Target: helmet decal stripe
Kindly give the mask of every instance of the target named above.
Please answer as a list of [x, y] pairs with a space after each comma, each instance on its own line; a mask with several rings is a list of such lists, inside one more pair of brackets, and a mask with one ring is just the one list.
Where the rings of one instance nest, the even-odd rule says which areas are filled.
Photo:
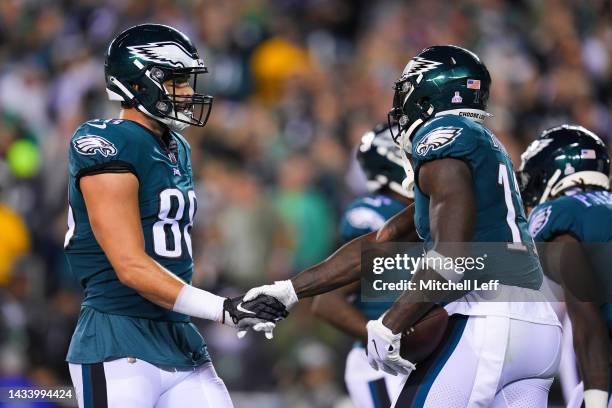
[[204, 66], [200, 59], [196, 61], [194, 57], [178, 43], [171, 41], [166, 41], [162, 42], [154, 42], [141, 45], [131, 46], [127, 47], [131, 54], [143, 60], [171, 65], [175, 67], [183, 67]]
[[521, 160], [524, 161], [528, 160], [543, 150], [554, 141], [551, 137], [547, 139], [537, 139], [530, 144], [525, 152], [521, 156]]
[[[413, 57], [407, 65], [404, 70], [400, 79], [404, 79], [412, 76], [419, 75], [434, 69], [443, 64], [440, 62], [430, 60], [420, 57]], [[420, 82], [418, 78], [416, 82]]]

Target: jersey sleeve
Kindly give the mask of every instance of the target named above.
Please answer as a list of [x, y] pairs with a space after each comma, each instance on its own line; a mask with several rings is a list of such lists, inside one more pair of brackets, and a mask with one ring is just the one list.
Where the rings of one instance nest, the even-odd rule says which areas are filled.
[[104, 173], [132, 173], [138, 177], [138, 165], [140, 161], [139, 154], [140, 150], [138, 144], [138, 138], [130, 138], [128, 134], [119, 128], [121, 121], [92, 121], [84, 124], [78, 129], [70, 140], [69, 155], [69, 165], [70, 173], [77, 185], [83, 176]]
[[530, 214], [528, 223], [529, 231], [536, 242], [544, 242], [552, 240], [556, 236], [564, 234], [578, 235], [577, 227], [574, 216], [575, 210], [569, 201], [562, 198], [554, 201], [537, 206]]
[[423, 129], [413, 142], [413, 158], [417, 165], [421, 164], [428, 161], [445, 158], [456, 158], [469, 161], [471, 156], [476, 150], [478, 146], [478, 139], [474, 129], [459, 122], [445, 121], [447, 122], [441, 122], [436, 126]]
[[340, 235], [342, 242], [347, 242], [355, 238], [379, 229], [384, 225], [385, 219], [378, 211], [366, 206], [356, 206], [347, 210], [342, 218], [340, 226]]

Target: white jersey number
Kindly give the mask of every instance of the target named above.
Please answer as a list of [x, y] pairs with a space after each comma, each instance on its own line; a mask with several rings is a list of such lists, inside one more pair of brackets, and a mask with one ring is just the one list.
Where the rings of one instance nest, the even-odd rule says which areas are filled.
[[513, 243], [508, 245], [513, 249], [525, 250], [526, 248], [522, 241], [520, 231], [516, 221], [516, 211], [512, 199], [512, 193], [510, 179], [512, 179], [512, 183], [518, 191], [517, 184], [513, 174], [511, 174], [505, 164], [499, 163], [498, 184], [502, 185], [504, 189], [505, 202], [507, 209], [507, 215], [506, 220], [511, 232]]
[[160, 192], [160, 209], [158, 215], [159, 220], [153, 226], [153, 232], [154, 250], [157, 255], [170, 258], [177, 258], [182, 256], [182, 236], [184, 236], [185, 242], [189, 255], [192, 256], [192, 247], [190, 234], [196, 207], [196, 202], [194, 190], [188, 190], [188, 199], [189, 207], [188, 211], [189, 221], [182, 232], [179, 224], [183, 217], [185, 210], [185, 198], [183, 194], [180, 190], [174, 188], [170, 188]]

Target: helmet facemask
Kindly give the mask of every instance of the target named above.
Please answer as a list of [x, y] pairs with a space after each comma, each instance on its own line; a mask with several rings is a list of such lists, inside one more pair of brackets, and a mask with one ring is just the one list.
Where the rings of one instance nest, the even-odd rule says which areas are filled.
[[[204, 74], [208, 72], [207, 67], [182, 68], [169, 70], [163, 68], [153, 67], [151, 70], [152, 79], [156, 80], [157, 84], [161, 84], [163, 95], [155, 104], [155, 110], [159, 117], [155, 118], [168, 125], [173, 130], [179, 131], [191, 125], [201, 127], [205, 125], [210, 115], [213, 100], [212, 96], [197, 93], [198, 75]], [[190, 94], [182, 94], [180, 90], [185, 87], [188, 87], [194, 91]], [[167, 83], [171, 81], [171, 85]]]
[[[419, 98], [415, 93], [420, 77], [407, 76], [402, 78], [395, 83], [393, 103], [392, 109], [388, 112], [388, 123], [392, 138], [397, 145], [408, 154], [411, 154], [412, 148], [411, 139], [417, 128], [433, 114], [434, 110], [433, 106], [429, 104], [427, 98]], [[408, 105], [412, 106], [416, 109], [405, 109]], [[407, 113], [407, 111], [412, 112], [412, 114]]]

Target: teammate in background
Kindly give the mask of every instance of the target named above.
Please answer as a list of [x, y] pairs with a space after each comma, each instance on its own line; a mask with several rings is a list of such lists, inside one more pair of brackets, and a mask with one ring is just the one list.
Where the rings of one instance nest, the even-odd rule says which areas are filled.
[[197, 77], [208, 71], [191, 41], [180, 32], [168, 26], [144, 24], [126, 30], [113, 40], [106, 53], [105, 72], [109, 99], [122, 102], [119, 119], [88, 121], [78, 128], [70, 141], [69, 160], [69, 212], [65, 248], [70, 266], [85, 291], [78, 322], [68, 351], [67, 360], [80, 407], [231, 407], [232, 403], [223, 381], [215, 373], [203, 338], [190, 320], [190, 316], [216, 321], [243, 329], [246, 321], [252, 329], [270, 332], [276, 318], [285, 314], [284, 307], [272, 298], [262, 297], [243, 303], [238, 299], [226, 299], [190, 285], [192, 276], [191, 233], [196, 206], [189, 144], [178, 132], [190, 125], [204, 126], [210, 112], [212, 97], [195, 93]]
[[[553, 310], [540, 293], [543, 277], [533, 241], [528, 232], [527, 223], [510, 159], [500, 142], [482, 123], [485, 118], [490, 82], [489, 72], [475, 54], [456, 46], [435, 46], [424, 50], [409, 62], [398, 82], [390, 117], [399, 126], [394, 136], [406, 156], [410, 156], [415, 174], [415, 205], [393, 217], [378, 234], [379, 242], [397, 238], [415, 226], [425, 243], [428, 258], [441, 259], [443, 265], [458, 247], [446, 243], [469, 242], [498, 243], [504, 254], [500, 259], [487, 259], [486, 276], [499, 280], [501, 301], [486, 301], [476, 292], [467, 293], [464, 297], [447, 305], [451, 335], [442, 341], [434, 353], [417, 366], [399, 356], [401, 333], [432, 309], [431, 294], [416, 290], [404, 293], [384, 316], [368, 323], [368, 358], [371, 365], [392, 372], [404, 374], [416, 369], [404, 382], [401, 392], [393, 399], [396, 407], [545, 407], [550, 386], [557, 368], [561, 336], [560, 325]], [[326, 292], [359, 279], [359, 248], [362, 243], [377, 241], [373, 232], [350, 242], [324, 262], [306, 270], [289, 280], [251, 289], [243, 299], [250, 300], [263, 293], [273, 296], [289, 308], [301, 298]], [[417, 272], [412, 280], [458, 281], [463, 277], [457, 271], [424, 269]], [[413, 213], [414, 220], [405, 217]]]
[[[370, 193], [355, 200], [348, 207], [341, 220], [340, 235], [343, 243], [381, 228], [384, 222], [413, 202], [413, 172], [408, 168], [408, 175], [404, 170], [400, 151], [394, 143], [387, 126], [379, 125], [363, 136], [357, 152], [357, 159], [367, 178], [367, 185]], [[315, 314], [356, 339], [355, 345], [347, 357], [345, 369], [345, 382], [354, 405], [359, 408], [390, 407], [390, 395], [395, 395], [401, 378], [370, 368], [364, 348], [367, 341], [367, 320], [376, 319], [391, 306], [390, 302], [376, 301], [364, 302], [359, 299], [359, 281], [331, 292], [315, 297], [312, 304], [312, 309]]]
[[[583, 383], [578, 385], [568, 405], [573, 408], [579, 407], [584, 402], [585, 408], [604, 408], [612, 405], [609, 401], [610, 361], [610, 331], [612, 327], [612, 312], [607, 296], [602, 303], [597, 301], [602, 296], [591, 288], [602, 288], [607, 294], [612, 293], [609, 246], [602, 249], [602, 243], [612, 243], [612, 194], [609, 190], [610, 161], [607, 148], [597, 135], [580, 126], [563, 125], [546, 130], [528, 148], [522, 155], [522, 163], [518, 173], [521, 193], [526, 206], [535, 207], [529, 217], [529, 229], [536, 241], [556, 243], [542, 249], [540, 253], [547, 275], [563, 286], [567, 311], [571, 320], [574, 346]], [[588, 289], [590, 293], [583, 293], [582, 286]]]

